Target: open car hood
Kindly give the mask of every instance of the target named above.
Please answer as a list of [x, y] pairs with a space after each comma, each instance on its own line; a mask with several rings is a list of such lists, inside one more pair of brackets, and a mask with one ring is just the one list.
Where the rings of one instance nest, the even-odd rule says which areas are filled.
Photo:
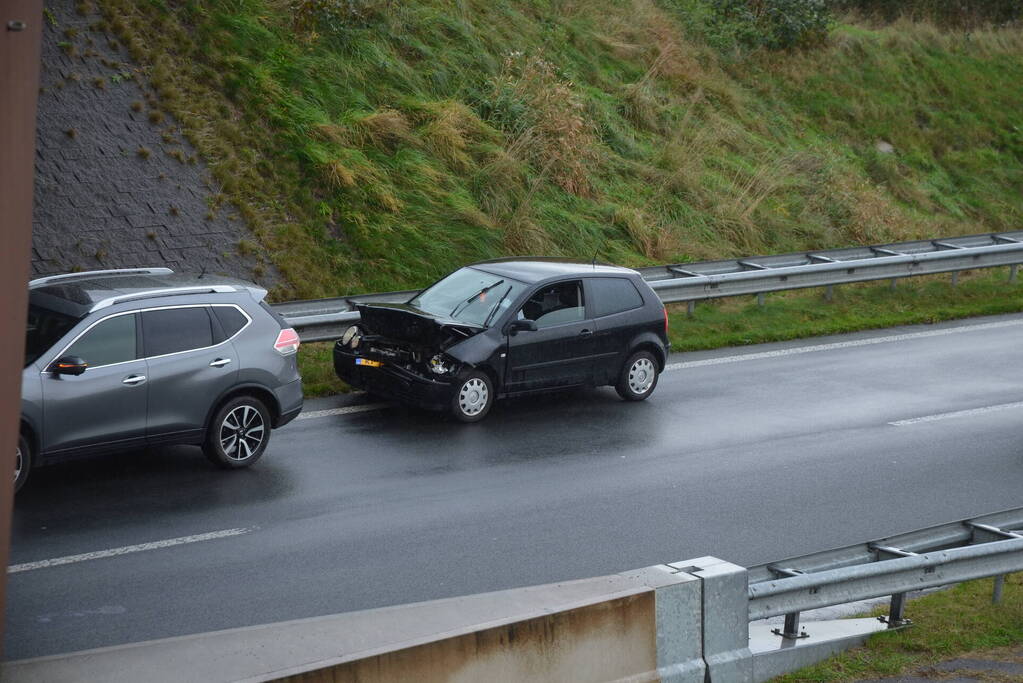
[[415, 345], [432, 349], [443, 350], [475, 335], [482, 331], [483, 327], [447, 318], [437, 317], [408, 304], [377, 303], [379, 304], [357, 304], [361, 319], [360, 324], [367, 334], [377, 335], [390, 340], [405, 342]]

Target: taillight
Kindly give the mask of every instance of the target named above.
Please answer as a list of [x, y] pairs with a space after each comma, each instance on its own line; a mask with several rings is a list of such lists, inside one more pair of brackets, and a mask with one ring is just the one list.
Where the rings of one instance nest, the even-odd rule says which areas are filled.
[[665, 334], [667, 335], [669, 331], [669, 321], [668, 312], [665, 306], [663, 310], [664, 316], [664, 324]]
[[299, 336], [293, 328], [285, 328], [280, 331], [274, 345], [275, 350], [284, 355], [296, 353], [300, 345], [300, 341]]

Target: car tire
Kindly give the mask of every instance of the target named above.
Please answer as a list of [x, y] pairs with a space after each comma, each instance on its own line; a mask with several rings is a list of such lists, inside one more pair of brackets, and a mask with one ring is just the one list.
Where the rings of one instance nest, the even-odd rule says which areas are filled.
[[15, 493], [21, 490], [25, 485], [31, 472], [33, 461], [31, 446], [23, 433], [19, 437], [16, 453], [15, 471], [14, 480], [14, 489]]
[[471, 371], [461, 377], [455, 385], [456, 389], [451, 401], [451, 412], [457, 420], [467, 423], [476, 422], [483, 419], [489, 412], [495, 400], [495, 395], [492, 381], [487, 374], [479, 371]]
[[215, 464], [225, 469], [236, 469], [250, 466], [258, 460], [265, 450], [270, 437], [271, 423], [269, 412], [263, 402], [251, 396], [240, 396], [227, 401], [216, 411], [209, 425], [203, 449], [208, 459]]
[[656, 387], [659, 375], [658, 362], [655, 356], [649, 351], [641, 350], [631, 355], [626, 361], [622, 368], [618, 382], [615, 388], [620, 397], [627, 401], [642, 401], [649, 397]]

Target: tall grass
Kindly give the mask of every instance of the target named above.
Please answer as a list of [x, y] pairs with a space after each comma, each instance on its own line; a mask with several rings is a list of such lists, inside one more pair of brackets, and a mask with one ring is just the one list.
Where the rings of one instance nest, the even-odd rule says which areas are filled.
[[[465, 262], [510, 253], [532, 252], [608, 260], [632, 265], [1006, 229], [1023, 217], [1023, 89], [1013, 86], [1023, 69], [1023, 39], [1017, 27], [986, 27], [965, 34], [907, 20], [888, 26], [841, 24], [814, 50], [777, 53], [743, 50], [713, 23], [705, 0], [422, 0], [412, 3], [365, 0], [325, 5], [354, 8], [330, 16], [300, 11], [320, 4], [269, 0], [150, 2], [98, 0], [105, 23], [144, 67], [161, 110], [173, 114], [210, 164], [226, 200], [235, 204], [288, 281], [275, 296], [310, 297], [418, 286]], [[892, 144], [895, 153], [879, 151], [879, 142]]]

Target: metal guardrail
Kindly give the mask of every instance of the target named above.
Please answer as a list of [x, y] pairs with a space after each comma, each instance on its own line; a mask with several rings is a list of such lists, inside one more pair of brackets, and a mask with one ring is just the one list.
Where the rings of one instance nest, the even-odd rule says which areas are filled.
[[[832, 287], [836, 285], [887, 279], [895, 280], [915, 276], [1011, 265], [1010, 280], [1015, 280], [1017, 265], [1023, 262], [1023, 230], [959, 237], [735, 259], [648, 267], [637, 269], [665, 303], [687, 302], [742, 295], [762, 295], [768, 292], [816, 287]], [[404, 302], [419, 291], [412, 290], [280, 303], [273, 306], [299, 333], [303, 341], [322, 341], [338, 338], [346, 327], [359, 319], [355, 304], [373, 302]]]
[[[1010, 573], [1023, 570], [1023, 507], [878, 540], [750, 568], [748, 593], [750, 621], [786, 614], [785, 628], [775, 633], [788, 640], [806, 637], [799, 627], [799, 616], [801, 611], [892, 595], [890, 611], [885, 621], [890, 629], [909, 623], [904, 614], [906, 592]], [[994, 601], [1000, 598], [1001, 582], [996, 582]]]

